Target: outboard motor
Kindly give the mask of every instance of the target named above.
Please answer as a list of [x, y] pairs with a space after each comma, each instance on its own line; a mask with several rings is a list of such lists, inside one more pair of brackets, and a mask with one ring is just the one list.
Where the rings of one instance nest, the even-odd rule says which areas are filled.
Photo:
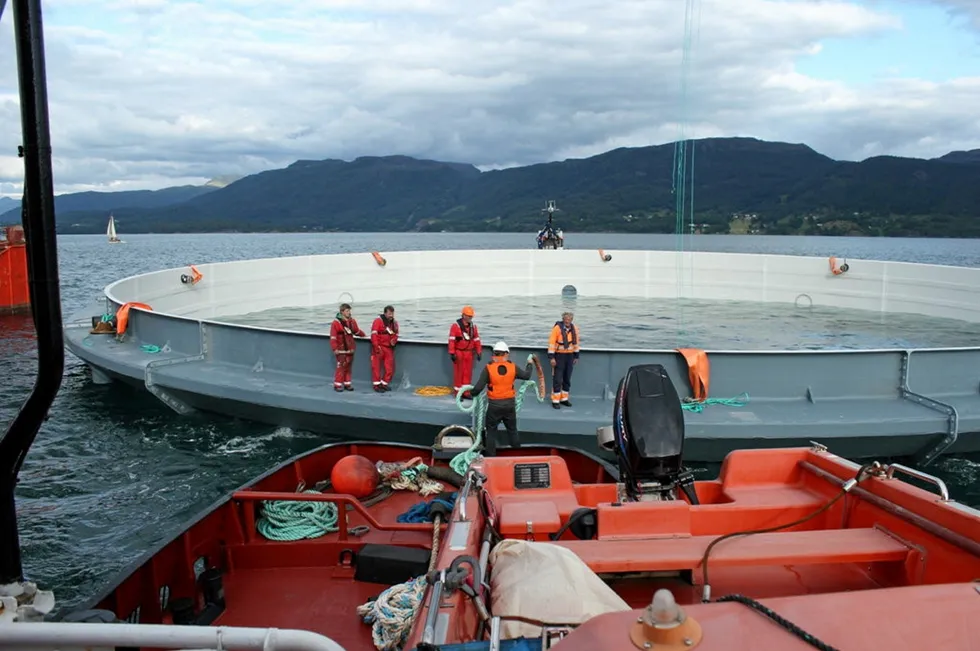
[[681, 401], [669, 376], [661, 364], [631, 366], [620, 382], [615, 400], [612, 428], [600, 428], [598, 434], [600, 446], [616, 452], [620, 473], [620, 501], [633, 501], [673, 500], [678, 498], [677, 489], [681, 489], [691, 504], [698, 504], [692, 473], [683, 467], [684, 419]]

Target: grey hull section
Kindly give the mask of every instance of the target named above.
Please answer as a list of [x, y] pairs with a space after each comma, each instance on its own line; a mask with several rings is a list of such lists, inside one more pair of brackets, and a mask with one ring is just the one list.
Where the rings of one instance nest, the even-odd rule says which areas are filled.
[[[415, 394], [416, 386], [451, 384], [451, 366], [444, 345], [408, 341], [398, 347], [394, 391], [380, 395], [371, 390], [368, 346], [360, 341], [354, 365], [354, 392], [333, 391], [333, 363], [326, 336], [244, 328], [133, 311], [125, 342], [89, 333], [89, 325], [66, 327], [66, 345], [98, 374], [140, 385], [181, 414], [202, 410], [273, 424], [346, 436], [410, 442], [429, 442], [442, 426], [472, 422], [451, 397], [426, 397]], [[716, 462], [731, 450], [744, 447], [770, 447], [821, 442], [839, 454], [857, 458], [925, 455], [929, 461], [940, 453], [980, 451], [980, 350], [899, 351], [709, 352], [712, 398], [733, 398], [745, 392], [750, 399], [745, 406], [707, 405], [700, 413], [685, 412], [688, 460]], [[688, 372], [681, 356], [673, 351], [616, 351], [584, 350], [572, 380], [572, 408], [553, 409], [548, 398], [539, 403], [530, 390], [518, 418], [523, 441], [572, 445], [595, 451], [595, 428], [611, 424], [616, 386], [630, 365], [660, 363], [668, 370], [681, 396], [689, 395]], [[519, 362], [533, 352], [547, 365], [542, 351], [514, 350], [512, 357]], [[164, 350], [143, 349], [148, 343]]]

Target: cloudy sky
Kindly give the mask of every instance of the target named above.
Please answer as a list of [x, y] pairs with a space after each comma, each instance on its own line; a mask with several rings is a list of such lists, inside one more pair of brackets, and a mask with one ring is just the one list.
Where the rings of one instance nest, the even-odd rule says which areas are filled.
[[[741, 136], [804, 143], [834, 158], [857, 160], [878, 154], [930, 157], [980, 144], [980, 0], [213, 0], [44, 0], [56, 191], [152, 189], [281, 167], [295, 160], [398, 154], [466, 162], [489, 168], [588, 156], [617, 147], [666, 143], [679, 137]], [[0, 195], [16, 195], [21, 189], [22, 165], [14, 154], [21, 138], [10, 4], [0, 23]], [[697, 8], [688, 74], [682, 75], [686, 4]], [[687, 102], [679, 92], [686, 78]]]

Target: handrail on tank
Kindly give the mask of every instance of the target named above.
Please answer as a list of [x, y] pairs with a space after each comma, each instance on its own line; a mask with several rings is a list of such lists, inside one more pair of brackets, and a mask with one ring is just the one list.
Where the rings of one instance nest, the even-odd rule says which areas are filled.
[[0, 649], [61, 648], [65, 646], [114, 648], [199, 649], [229, 648], [259, 651], [269, 649], [280, 651], [346, 651], [343, 647], [331, 638], [306, 630], [225, 626], [211, 627], [175, 625], [104, 623], [27, 622], [5, 625], [0, 634]]
[[[22, 218], [27, 246], [29, 296], [37, 338], [38, 372], [34, 388], [0, 441], [0, 584], [19, 582], [23, 577], [15, 504], [15, 489], [19, 470], [61, 385], [64, 368], [64, 346], [60, 298], [52, 168], [41, 7], [40, 0], [12, 0], [23, 142], [18, 153], [24, 158], [25, 172]], [[0, 13], [5, 2], [0, 0]]]

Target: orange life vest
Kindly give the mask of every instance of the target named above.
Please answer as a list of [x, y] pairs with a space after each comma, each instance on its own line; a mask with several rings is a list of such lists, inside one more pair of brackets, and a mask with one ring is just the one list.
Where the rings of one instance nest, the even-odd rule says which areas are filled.
[[495, 357], [487, 366], [489, 381], [487, 391], [489, 400], [501, 400], [515, 398], [514, 382], [516, 378], [516, 368], [515, 363]]

